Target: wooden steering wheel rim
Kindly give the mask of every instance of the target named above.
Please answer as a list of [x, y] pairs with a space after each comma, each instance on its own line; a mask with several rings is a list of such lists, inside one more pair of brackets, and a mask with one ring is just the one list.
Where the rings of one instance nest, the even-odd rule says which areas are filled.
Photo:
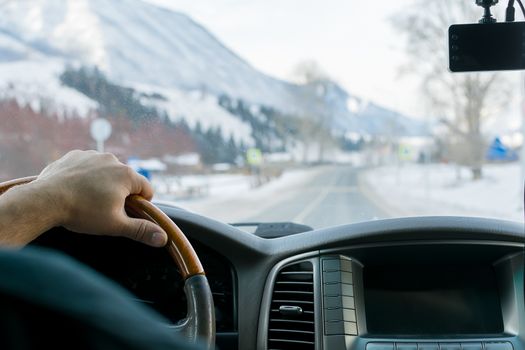
[[[184, 280], [197, 275], [205, 275], [204, 270], [200, 261], [189, 241], [180, 229], [170, 218], [154, 205], [144, 198], [138, 195], [131, 195], [126, 200], [125, 206], [127, 213], [135, 217], [145, 219], [153, 222], [161, 227], [168, 234], [168, 241], [166, 248], [177, 265]], [[37, 176], [31, 176], [0, 183], [0, 195], [4, 193], [11, 188], [20, 185], [26, 184], [35, 180]]]

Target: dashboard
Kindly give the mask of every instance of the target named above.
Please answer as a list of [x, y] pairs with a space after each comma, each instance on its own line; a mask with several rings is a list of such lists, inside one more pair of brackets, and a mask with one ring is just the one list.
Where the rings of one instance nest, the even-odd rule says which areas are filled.
[[[380, 220], [317, 230], [268, 239], [244, 232], [234, 227], [171, 206], [159, 205], [162, 210], [176, 222], [189, 238], [204, 266], [214, 298], [217, 318], [217, 344], [220, 349], [303, 350], [315, 349], [398, 350], [525, 350], [524, 229], [522, 224], [488, 219], [449, 217], [435, 217]], [[170, 323], [183, 318], [186, 311], [183, 283], [175, 266], [167, 252], [124, 239], [73, 234], [61, 229], [54, 229], [38, 239], [35, 244], [60, 250], [74, 257], [114, 280], [132, 293], [136, 299], [160, 312]]]
[[[523, 349], [525, 325], [523, 282], [523, 244], [507, 242], [437, 240], [364, 244], [338, 249], [325, 250], [284, 261], [273, 270], [269, 279], [260, 321], [262, 337], [258, 349], [313, 349], [426, 350], [504, 350]], [[297, 293], [308, 289], [282, 287], [284, 281], [297, 283], [300, 271], [310, 272], [313, 289], [307, 298], [296, 298]], [[305, 317], [307, 309], [314, 311], [310, 317]], [[306, 321], [312, 322], [310, 327], [303, 326]], [[304, 336], [304, 332], [311, 332], [309, 337]], [[307, 306], [312, 301], [313, 310]]]

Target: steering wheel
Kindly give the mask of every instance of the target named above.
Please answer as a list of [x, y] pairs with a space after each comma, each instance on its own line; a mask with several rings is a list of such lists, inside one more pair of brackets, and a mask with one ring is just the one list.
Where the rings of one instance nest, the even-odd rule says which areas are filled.
[[[192, 246], [178, 226], [165, 214], [149, 201], [138, 195], [131, 195], [126, 199], [125, 206], [127, 213], [135, 217], [148, 220], [160, 226], [168, 234], [168, 241], [166, 248], [176, 264], [185, 282], [184, 289], [187, 299], [187, 316], [171, 328], [178, 333], [190, 342], [199, 342], [208, 349], [213, 349], [215, 344], [215, 315], [212, 294], [202, 265]], [[33, 176], [0, 183], [0, 195], [15, 186], [25, 184], [35, 180], [37, 176]]]

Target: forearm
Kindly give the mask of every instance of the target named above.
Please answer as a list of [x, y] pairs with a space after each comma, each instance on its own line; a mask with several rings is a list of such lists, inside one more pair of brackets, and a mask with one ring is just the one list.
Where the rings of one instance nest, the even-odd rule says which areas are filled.
[[41, 189], [38, 183], [32, 183], [15, 187], [0, 196], [0, 246], [5, 246], [18, 247], [23, 246], [35, 239], [42, 233], [59, 224], [58, 216], [59, 218], [60, 211], [47, 195], [45, 190]]

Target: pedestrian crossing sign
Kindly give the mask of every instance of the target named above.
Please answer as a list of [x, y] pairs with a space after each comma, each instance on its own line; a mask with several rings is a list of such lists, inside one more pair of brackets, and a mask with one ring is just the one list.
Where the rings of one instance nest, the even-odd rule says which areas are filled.
[[253, 166], [259, 166], [262, 162], [262, 153], [260, 149], [256, 148], [251, 148], [247, 150], [247, 152], [246, 156], [248, 164], [252, 165]]

